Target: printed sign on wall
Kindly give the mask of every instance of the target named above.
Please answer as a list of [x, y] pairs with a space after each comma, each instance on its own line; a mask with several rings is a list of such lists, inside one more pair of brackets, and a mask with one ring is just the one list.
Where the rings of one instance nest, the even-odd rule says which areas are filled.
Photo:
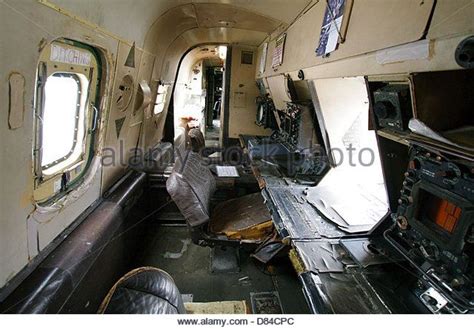
[[275, 48], [273, 52], [272, 68], [275, 68], [281, 65], [283, 61], [284, 50], [286, 37], [286, 33], [284, 33], [277, 38]]
[[52, 61], [64, 63], [69, 64], [85, 66], [90, 66], [91, 62], [91, 55], [89, 52], [81, 51], [76, 49], [68, 48], [63, 47], [56, 44], [52, 44], [51, 49], [50, 60]]
[[325, 14], [323, 22], [321, 29], [319, 43], [316, 52], [316, 56], [323, 56], [328, 54], [332, 52], [337, 49], [338, 44], [342, 38], [342, 34], [341, 34], [343, 22], [344, 14], [346, 10], [346, 0], [328, 0]]

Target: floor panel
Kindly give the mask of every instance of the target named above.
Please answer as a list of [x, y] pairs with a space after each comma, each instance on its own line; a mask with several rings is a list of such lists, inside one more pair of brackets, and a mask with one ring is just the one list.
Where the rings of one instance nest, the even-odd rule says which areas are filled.
[[250, 293], [278, 291], [280, 296], [284, 313], [307, 313], [308, 309], [298, 280], [295, 273], [287, 259], [282, 259], [268, 269], [255, 260], [249, 257], [249, 253], [242, 250], [240, 252], [240, 265], [241, 269], [239, 273], [210, 273], [210, 248], [194, 245], [191, 241], [186, 227], [175, 227], [153, 225], [149, 231], [149, 245], [143, 255], [139, 258], [137, 266], [152, 266], [160, 268], [168, 272], [174, 279], [182, 294], [193, 294], [193, 302], [205, 302], [246, 300], [250, 306]]

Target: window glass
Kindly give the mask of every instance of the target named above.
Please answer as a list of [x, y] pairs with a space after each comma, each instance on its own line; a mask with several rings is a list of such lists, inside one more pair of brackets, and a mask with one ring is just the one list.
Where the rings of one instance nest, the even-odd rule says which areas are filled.
[[71, 163], [78, 159], [81, 154], [85, 120], [84, 109], [84, 98], [86, 97], [88, 80], [82, 75], [67, 73], [56, 73], [48, 77], [44, 89], [44, 104], [42, 116], [42, 155], [41, 166], [45, 169], [50, 168], [64, 162]]

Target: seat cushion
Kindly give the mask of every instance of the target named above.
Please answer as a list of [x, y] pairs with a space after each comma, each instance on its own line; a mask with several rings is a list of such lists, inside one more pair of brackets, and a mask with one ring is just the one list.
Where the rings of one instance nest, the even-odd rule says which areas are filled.
[[210, 231], [216, 234], [225, 234], [228, 238], [238, 240], [251, 240], [257, 242], [263, 241], [273, 230], [273, 226], [269, 211], [264, 203], [264, 199], [260, 193], [254, 193], [238, 198], [225, 201], [217, 205], [212, 214], [210, 220]]
[[178, 289], [170, 275], [160, 269], [149, 267], [143, 267], [131, 271], [124, 276], [114, 285], [105, 298], [100, 307], [98, 313], [104, 314], [184, 314], [185, 310], [181, 295]]

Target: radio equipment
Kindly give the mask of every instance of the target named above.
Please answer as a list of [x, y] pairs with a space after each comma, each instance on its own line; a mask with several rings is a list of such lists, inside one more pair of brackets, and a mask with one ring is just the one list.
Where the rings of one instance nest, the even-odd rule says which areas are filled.
[[395, 223], [393, 228], [385, 232], [385, 236], [400, 253], [420, 272], [420, 280], [423, 284], [424, 291], [420, 291], [419, 296], [428, 308], [435, 313], [460, 313], [474, 312], [474, 164], [466, 162], [452, 160], [417, 147], [413, 149], [400, 196], [397, 212], [392, 215]]
[[276, 111], [273, 100], [269, 96], [264, 83], [262, 79], [258, 79], [257, 82], [257, 86], [259, 90], [259, 95], [256, 99], [257, 110], [256, 117], [256, 125], [263, 127], [266, 129], [278, 129], [278, 124], [276, 120], [275, 114], [275, 110]]
[[377, 124], [379, 128], [388, 128], [399, 131], [404, 131], [408, 129], [408, 122], [412, 114], [412, 105], [410, 94], [409, 85], [403, 84], [396, 85], [394, 84], [381, 88], [374, 92], [374, 111], [376, 118]]
[[[291, 177], [305, 181], [315, 181], [326, 172], [329, 168], [327, 157], [324, 156], [324, 150], [320, 148], [317, 142], [316, 133], [314, 125], [314, 109], [311, 103], [296, 103], [288, 102], [284, 111], [276, 110], [280, 124], [276, 126], [271, 136], [257, 139], [252, 139], [248, 141], [248, 146], [250, 158], [254, 160], [262, 159], [276, 165], [283, 171], [286, 176]], [[257, 123], [260, 117], [257, 114]], [[272, 108], [272, 117], [274, 108]]]
[[278, 127], [275, 116], [275, 107], [272, 100], [267, 96], [259, 96], [256, 100], [257, 107], [256, 122], [257, 125], [266, 128], [273, 129], [277, 129]]

